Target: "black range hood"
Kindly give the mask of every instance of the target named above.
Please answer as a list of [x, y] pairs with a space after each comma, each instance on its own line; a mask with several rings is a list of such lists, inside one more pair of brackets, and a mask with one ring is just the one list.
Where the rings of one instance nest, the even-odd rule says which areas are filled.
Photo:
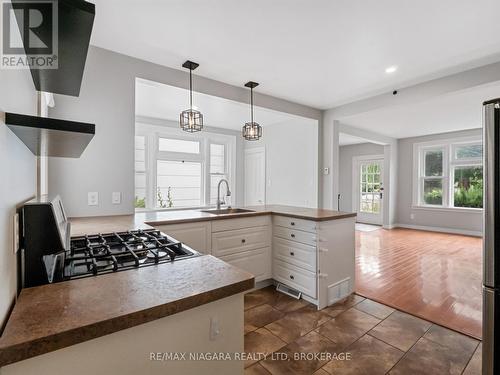
[[32, 152], [35, 156], [46, 156], [75, 158], [79, 158], [95, 134], [95, 125], [93, 124], [70, 121], [11, 113], [6, 112], [5, 115], [5, 123]]
[[[50, 0], [57, 9], [57, 21], [58, 25], [57, 42], [57, 69], [30, 69], [36, 90], [41, 91], [72, 96], [79, 96], [82, 80], [95, 14], [95, 5], [84, 0]], [[40, 27], [33, 31], [40, 35], [51, 35], [52, 23], [42, 23]], [[12, 0], [12, 6], [16, 8], [16, 3], [39, 2], [38, 0]], [[24, 48], [27, 56], [36, 56], [25, 46]], [[18, 19], [18, 26], [23, 24], [22, 19]], [[22, 17], [22, 13], [18, 12], [15, 17]]]
[[[45, 3], [43, 10], [47, 13], [45, 18], [53, 21], [42, 22], [40, 26], [29, 31], [48, 44], [42, 47], [30, 47], [28, 39], [23, 36], [24, 52], [28, 58], [35, 58], [42, 55], [49, 56], [53, 53], [57, 61], [57, 67], [53, 68], [30, 66], [30, 71], [37, 91], [74, 96], [79, 96], [95, 15], [95, 5], [83, 0], [46, 0], [42, 2], [38, 0], [11, 0], [12, 6], [16, 10], [15, 15], [22, 35], [28, 35], [28, 29], [24, 24], [26, 12], [31, 10], [31, 3], [36, 9], [37, 3]], [[45, 156], [79, 158], [95, 134], [95, 125], [91, 124], [43, 117], [18, 114], [6, 112], [4, 122], [32, 152], [35, 156]], [[38, 108], [40, 113], [41, 97], [39, 93], [38, 98]]]

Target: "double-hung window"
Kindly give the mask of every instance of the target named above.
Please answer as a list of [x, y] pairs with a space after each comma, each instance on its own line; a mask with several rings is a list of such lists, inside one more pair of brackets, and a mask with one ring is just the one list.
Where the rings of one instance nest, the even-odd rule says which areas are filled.
[[157, 135], [157, 149], [154, 155], [156, 166], [153, 206], [152, 208], [193, 207], [201, 207], [204, 201], [203, 196], [203, 143], [199, 140], [190, 140], [178, 138], [171, 136]]
[[482, 141], [478, 139], [457, 139], [443, 142], [438, 142], [416, 144], [414, 152], [415, 167], [414, 192], [414, 205], [423, 207], [450, 208], [471, 208], [480, 209], [483, 205], [483, 188]]
[[202, 134], [186, 135], [177, 129], [136, 124], [136, 132], [135, 205], [137, 209], [157, 209], [203, 207], [215, 205], [217, 197], [217, 185], [222, 178], [227, 179], [231, 186], [234, 164], [235, 137], [226, 135], [206, 132]]

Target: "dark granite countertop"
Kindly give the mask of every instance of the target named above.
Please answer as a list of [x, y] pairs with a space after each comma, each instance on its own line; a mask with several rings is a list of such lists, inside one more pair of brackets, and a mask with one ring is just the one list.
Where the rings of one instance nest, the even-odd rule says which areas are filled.
[[254, 276], [209, 255], [205, 255], [169, 263], [160, 264], [154, 267], [147, 267], [30, 288], [22, 290], [0, 339], [0, 367], [9, 364], [63, 348], [177, 313], [254, 288]]

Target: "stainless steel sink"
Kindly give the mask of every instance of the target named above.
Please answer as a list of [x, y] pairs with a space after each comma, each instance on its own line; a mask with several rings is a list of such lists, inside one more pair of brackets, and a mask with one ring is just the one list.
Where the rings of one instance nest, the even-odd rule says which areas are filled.
[[215, 215], [232, 214], [241, 213], [256, 212], [251, 210], [238, 208], [227, 208], [225, 209], [218, 209], [220, 210], [215, 209], [203, 210], [201, 212], [209, 213]]

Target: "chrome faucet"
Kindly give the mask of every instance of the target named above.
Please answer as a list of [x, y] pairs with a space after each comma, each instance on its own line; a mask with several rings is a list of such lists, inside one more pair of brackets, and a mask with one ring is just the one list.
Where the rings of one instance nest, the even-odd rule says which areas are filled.
[[218, 184], [217, 191], [217, 200], [216, 204], [217, 210], [220, 210], [221, 206], [221, 203], [225, 203], [225, 201], [221, 201], [220, 196], [220, 188], [222, 183], [224, 182], [226, 185], [227, 189], [226, 196], [231, 196], [231, 192], [230, 190], [228, 181], [225, 179], [221, 179]]

